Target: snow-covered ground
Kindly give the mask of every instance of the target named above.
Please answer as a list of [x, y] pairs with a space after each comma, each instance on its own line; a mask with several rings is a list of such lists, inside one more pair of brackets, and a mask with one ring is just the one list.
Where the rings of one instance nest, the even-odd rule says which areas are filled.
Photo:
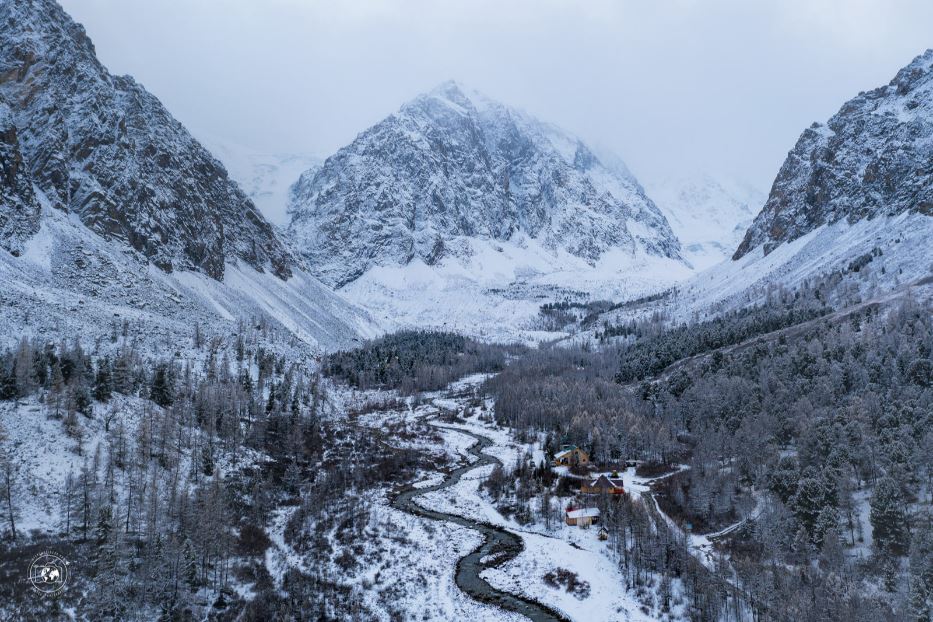
[[127, 321], [142, 328], [140, 339], [169, 351], [176, 348], [180, 338], [190, 336], [195, 323], [226, 336], [236, 333], [237, 320], [252, 322], [263, 318], [294, 336], [299, 348], [312, 352], [351, 346], [358, 339], [374, 336], [382, 332], [367, 314], [298, 268], [287, 282], [243, 264], [227, 264], [222, 283], [199, 273], [180, 271], [165, 274], [129, 248], [108, 242], [84, 226], [77, 217], [50, 207], [44, 202], [40, 231], [28, 241], [21, 257], [0, 252], [0, 345], [10, 346], [24, 336], [47, 336], [56, 340], [62, 335], [80, 335], [88, 341], [111, 334], [112, 326]]
[[766, 256], [760, 247], [736, 261], [727, 261], [699, 274], [679, 287], [677, 307], [684, 314], [710, 308], [723, 302], [737, 305], [746, 301], [756, 302], [764, 296], [768, 288], [779, 284], [788, 287], [798, 286], [806, 279], [846, 267], [849, 263], [876, 248], [883, 252], [869, 264], [877, 276], [883, 267], [889, 277], [860, 284], [865, 296], [895, 288], [930, 275], [933, 270], [930, 255], [930, 240], [933, 236], [933, 217], [916, 214], [905, 213], [894, 217], [860, 221], [852, 226], [843, 221], [821, 227], [794, 241], [780, 245]]
[[[851, 304], [854, 296], [867, 300], [904, 290], [912, 283], [927, 280], [933, 273], [928, 242], [933, 238], [933, 217], [911, 212], [895, 216], [864, 220], [851, 225], [843, 221], [821, 227], [793, 241], [781, 245], [765, 256], [760, 246], [737, 261], [726, 260], [678, 284], [671, 296], [659, 301], [608, 312], [599, 319], [612, 323], [623, 322], [661, 312], [675, 322], [686, 322], [696, 318], [702, 319], [727, 311], [763, 302], [778, 287], [795, 288], [812, 279], [840, 271], [846, 273], [843, 281], [836, 289], [850, 297], [840, 305]], [[876, 250], [882, 251], [867, 264], [870, 269], [848, 273], [848, 266], [856, 260]], [[911, 289], [914, 294], [924, 298], [933, 297], [933, 287], [928, 283]], [[575, 335], [574, 340], [579, 341], [592, 336], [592, 330]]]
[[[2, 450], [10, 452], [15, 471], [13, 490], [17, 512], [16, 529], [26, 535], [34, 530], [44, 533], [61, 533], [65, 529], [66, 481], [70, 474], [73, 479], [73, 494], [77, 495], [82, 469], [87, 467], [95, 486], [103, 486], [110, 444], [122, 433], [130, 446], [136, 436], [154, 433], [149, 428], [161, 425], [162, 409], [143, 399], [115, 394], [109, 403], [93, 403], [93, 417], [76, 416], [75, 433], [69, 433], [64, 418], [65, 409], [56, 407], [54, 397], [50, 396], [42, 403], [33, 397], [16, 401], [0, 401], [0, 425], [6, 438], [2, 444]], [[218, 447], [214, 463], [221, 475], [260, 460], [259, 454], [249, 448], [241, 448], [235, 455], [227, 455]], [[191, 461], [184, 456], [174, 456], [169, 468], [157, 468], [145, 478], [157, 477], [159, 487], [165, 490], [176, 473], [182, 481], [188, 481]], [[117, 498], [123, 498], [129, 483], [129, 469], [115, 469], [114, 488]], [[78, 527], [72, 522], [72, 534]]]
[[[608, 542], [598, 540], [598, 529], [583, 529], [568, 526], [560, 519], [547, 528], [542, 524], [521, 525], [511, 518], [504, 518], [480, 489], [481, 483], [494, 467], [486, 464], [465, 473], [456, 485], [416, 497], [415, 502], [423, 507], [490, 523], [507, 529], [522, 538], [525, 548], [516, 558], [498, 567], [484, 571], [482, 577], [499, 589], [529, 596], [561, 611], [573, 620], [646, 621], [659, 619], [643, 611], [643, 603], [625, 589], [626, 582]], [[462, 460], [473, 460], [466, 451], [474, 442], [472, 437], [456, 430], [461, 429], [490, 438], [494, 443], [483, 451], [509, 466], [529, 456], [536, 464], [545, 458], [540, 443], [516, 443], [509, 430], [488, 421], [493, 404], [487, 400], [485, 412], [465, 407], [470, 398], [448, 397], [444, 391], [426, 395], [423, 403], [416, 409], [367, 414], [366, 425], [378, 425], [387, 421], [409, 420], [420, 416], [440, 428], [446, 449], [456, 448]], [[589, 595], [582, 599], [560, 587], [553, 587], [545, 581], [545, 575], [560, 568], [568, 570], [590, 585]], [[634, 490], [648, 490], [648, 483], [630, 471], [625, 474], [626, 484]], [[456, 383], [454, 393], [468, 390], [482, 381], [484, 375], [476, 375]], [[456, 411], [464, 420], [458, 423], [430, 418], [445, 411]], [[451, 566], [444, 572], [453, 577]]]
[[[453, 487], [421, 496], [416, 501], [424, 507], [485, 521], [508, 529], [522, 538], [526, 549], [514, 559], [499, 567], [485, 571], [482, 576], [497, 588], [525, 594], [556, 608], [575, 620], [657, 620], [642, 611], [642, 604], [625, 589], [626, 579], [622, 574], [609, 543], [598, 540], [598, 528], [584, 529], [568, 526], [562, 520], [554, 522], [549, 529], [540, 523], [521, 525], [512, 519], [503, 517], [480, 490], [480, 485], [493, 467], [485, 466], [469, 472]], [[442, 424], [478, 433], [494, 441], [484, 452], [500, 459], [507, 467], [529, 454], [536, 465], [545, 457], [539, 443], [519, 444], [513, 441], [510, 431], [482, 421], [474, 414], [461, 424]], [[549, 586], [544, 580], [545, 574], [563, 568], [575, 573], [590, 585], [590, 596], [581, 599], [563, 589]], [[633, 469], [624, 473], [626, 488], [634, 492], [649, 490], [647, 480], [635, 476]], [[444, 435], [458, 435], [455, 431], [447, 430]]]
[[405, 266], [377, 266], [338, 291], [349, 300], [366, 309], [384, 326], [430, 328], [452, 330], [488, 341], [520, 341], [531, 344], [561, 336], [543, 330], [538, 320], [539, 309], [544, 303], [558, 301], [629, 300], [660, 291], [691, 276], [694, 272], [683, 263], [644, 254], [634, 255], [618, 250], [607, 252], [595, 266], [564, 251], [553, 252], [522, 233], [508, 242], [463, 238], [461, 251], [430, 267], [417, 258]]

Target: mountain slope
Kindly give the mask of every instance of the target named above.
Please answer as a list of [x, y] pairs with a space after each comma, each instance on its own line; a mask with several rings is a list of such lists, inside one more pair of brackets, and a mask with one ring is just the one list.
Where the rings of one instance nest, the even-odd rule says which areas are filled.
[[128, 77], [113, 77], [100, 65], [84, 32], [51, 0], [0, 0], [0, 155], [0, 246], [10, 252], [0, 252], [0, 345], [9, 345], [27, 335], [78, 335], [90, 341], [105, 338], [124, 320], [137, 324], [140, 338], [162, 351], [188, 339], [193, 325], [226, 340], [242, 322], [280, 329], [287, 347], [305, 354], [349, 346], [358, 338], [379, 332], [367, 314], [317, 281], [287, 247], [219, 163], [150, 95]]
[[164, 270], [195, 269], [219, 280], [227, 263], [241, 261], [259, 270], [269, 270], [287, 279], [294, 263], [272, 229], [222, 167], [145, 89], [128, 76], [112, 76], [97, 60], [92, 42], [78, 25], [52, 0], [0, 0], [0, 95], [9, 106], [12, 124], [16, 127], [24, 168], [54, 207], [77, 214], [90, 229], [104, 237], [126, 243]]
[[669, 222], [682, 244], [684, 257], [698, 270], [703, 270], [730, 257], [742, 239], [757, 212], [766, 200], [766, 195], [747, 184], [730, 180], [716, 179], [706, 173], [682, 177], [672, 177], [647, 185], [647, 190]]
[[39, 230], [40, 208], [32, 187], [32, 181], [25, 169], [16, 128], [11, 119], [9, 109], [0, 99], [0, 246], [10, 252], [17, 255], [21, 252], [24, 241]]
[[470, 253], [463, 240], [509, 241], [523, 234], [553, 253], [565, 252], [594, 266], [609, 250], [619, 250], [631, 256], [644, 255], [680, 261], [680, 246], [665, 219], [627, 170], [605, 166], [584, 143], [556, 128], [449, 82], [406, 104], [396, 113], [360, 134], [355, 141], [326, 160], [322, 167], [304, 173], [292, 190], [290, 230], [300, 248], [324, 282], [340, 286], [356, 279], [372, 267], [406, 265], [417, 258], [432, 266], [447, 257]]
[[154, 267], [145, 257], [124, 246], [102, 238], [76, 218], [52, 207], [41, 193], [36, 197], [43, 206], [39, 231], [24, 242], [19, 256], [0, 251], [0, 349], [14, 346], [23, 336], [38, 336], [56, 340], [62, 335], [79, 335], [85, 344], [107, 339], [125, 321], [131, 324], [142, 346], [164, 354], [190, 341], [194, 325], [199, 325], [206, 339], [210, 334], [227, 344], [238, 331], [241, 322], [275, 328], [292, 353], [299, 356], [349, 347], [361, 338], [372, 337], [381, 332], [366, 314], [296, 265], [287, 281], [259, 271], [244, 262], [227, 265], [222, 282], [195, 270], [178, 270], [168, 273]]
[[933, 179], [933, 49], [912, 61], [888, 86], [860, 95], [849, 102], [826, 125], [807, 128], [780, 170], [764, 208], [755, 219], [731, 261], [724, 261], [678, 284], [667, 297], [639, 305], [629, 305], [605, 314], [599, 320], [617, 323], [662, 312], [676, 322], [712, 316], [765, 301], [776, 291], [822, 282], [826, 304], [841, 309], [869, 301], [885, 301], [904, 294], [923, 300], [933, 299], [933, 213], [931, 209]]
[[910, 212], [933, 215], [933, 50], [929, 50], [900, 71], [888, 85], [861, 94], [849, 101], [825, 124], [814, 124], [803, 133], [780, 169], [766, 204], [749, 229], [732, 258], [738, 259], [761, 246], [766, 255], [781, 244], [798, 238], [825, 224], [845, 220], [851, 224], [861, 220]]

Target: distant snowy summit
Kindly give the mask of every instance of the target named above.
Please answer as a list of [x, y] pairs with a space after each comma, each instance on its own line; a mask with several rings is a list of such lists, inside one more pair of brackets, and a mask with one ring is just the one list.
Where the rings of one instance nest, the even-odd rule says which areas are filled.
[[450, 256], [462, 258], [472, 253], [470, 240], [495, 241], [528, 240], [552, 253], [566, 253], [593, 266], [610, 250], [632, 257], [645, 256], [682, 262], [680, 244], [666, 219], [621, 162], [599, 157], [577, 137], [452, 82], [447, 82], [403, 105], [399, 111], [361, 133], [353, 142], [302, 175], [291, 191], [289, 228], [297, 246], [321, 280], [338, 287], [353, 281], [375, 266], [401, 266], [418, 259], [431, 266]]
[[846, 103], [826, 124], [814, 124], [803, 133], [781, 168], [763, 210], [755, 219], [734, 255], [737, 260], [759, 246], [766, 255], [782, 243], [792, 241], [824, 225], [844, 220], [851, 224], [876, 217], [910, 213], [933, 215], [933, 50], [928, 50], [900, 71], [888, 85], [860, 94]]
[[745, 182], [715, 177], [705, 172], [690, 175], [666, 178], [646, 184], [647, 191], [667, 218], [683, 247], [683, 255], [696, 269], [703, 270], [731, 257], [752, 221], [767, 199], [766, 193]]
[[323, 159], [313, 154], [301, 153], [274, 153], [257, 150], [222, 139], [210, 137], [200, 141], [223, 163], [229, 174], [269, 221], [278, 226], [286, 226], [288, 222], [287, 210], [290, 194], [290, 188], [302, 173], [322, 165]]

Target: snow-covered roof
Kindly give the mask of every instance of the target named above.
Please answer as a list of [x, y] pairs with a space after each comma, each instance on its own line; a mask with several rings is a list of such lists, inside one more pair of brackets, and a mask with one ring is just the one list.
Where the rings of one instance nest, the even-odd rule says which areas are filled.
[[582, 452], [579, 448], [575, 446], [571, 446], [556, 453], [555, 458], [563, 457], [569, 455], [573, 452], [578, 450]]
[[589, 517], [598, 517], [600, 514], [600, 510], [597, 508], [585, 508], [569, 511], [567, 513], [568, 518], [575, 519]]

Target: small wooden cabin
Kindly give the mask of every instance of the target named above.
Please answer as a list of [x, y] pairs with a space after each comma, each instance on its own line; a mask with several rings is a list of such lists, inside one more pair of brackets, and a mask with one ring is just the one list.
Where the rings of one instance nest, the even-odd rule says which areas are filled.
[[594, 480], [582, 483], [580, 491], [583, 494], [604, 494], [617, 495], [625, 493], [623, 480], [619, 478], [612, 478], [602, 475]]
[[584, 465], [588, 464], [590, 460], [587, 452], [575, 446], [564, 446], [559, 452], [554, 455], [553, 466], [569, 466]]
[[566, 524], [569, 526], [577, 526], [583, 528], [587, 527], [598, 522], [600, 512], [598, 508], [582, 508], [580, 509], [568, 509], [566, 513]]

